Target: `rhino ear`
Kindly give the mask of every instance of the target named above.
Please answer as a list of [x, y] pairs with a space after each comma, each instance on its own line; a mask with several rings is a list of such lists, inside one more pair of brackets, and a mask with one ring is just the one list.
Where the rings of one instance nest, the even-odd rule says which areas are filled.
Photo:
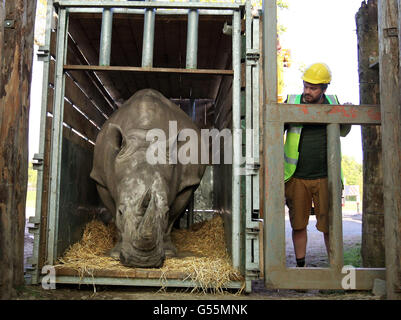
[[113, 148], [117, 151], [121, 149], [125, 143], [125, 139], [120, 126], [116, 124], [110, 123], [107, 130], [107, 135], [108, 143], [110, 143]]

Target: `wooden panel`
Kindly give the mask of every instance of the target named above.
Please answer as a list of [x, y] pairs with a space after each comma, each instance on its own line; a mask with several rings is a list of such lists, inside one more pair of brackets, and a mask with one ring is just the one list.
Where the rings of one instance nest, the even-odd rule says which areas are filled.
[[[126, 268], [123, 270], [115, 270], [101, 269], [93, 270], [93, 273], [84, 274], [84, 276], [102, 277], [123, 278], [155, 279], [173, 279], [184, 280], [189, 278], [191, 276], [189, 274], [184, 272], [171, 270], [166, 272], [162, 272], [161, 270], [157, 269], [131, 268]], [[56, 266], [56, 276], [74, 276], [78, 277], [82, 275], [78, 271], [72, 268], [60, 266]], [[230, 275], [230, 281], [240, 281], [241, 279], [234, 275]]]
[[[64, 122], [91, 140], [95, 142], [99, 130], [87, 119], [66, 100], [64, 103], [64, 117], [63, 122]], [[49, 88], [48, 93], [48, 99], [47, 112], [52, 113], [53, 108], [54, 90], [51, 88]]]
[[89, 76], [89, 72], [73, 71], [69, 71], [68, 73], [78, 84], [80, 88], [88, 97], [106, 116], [110, 117], [114, 111], [110, 105], [107, 102], [102, 94], [97, 88], [98, 88], [92, 81], [91, 77]]
[[[90, 64], [97, 65], [99, 61], [99, 50], [98, 46], [93, 46], [90, 35], [94, 35], [97, 40], [97, 45], [99, 44], [100, 32], [100, 20], [89, 20], [89, 25], [82, 26], [80, 19], [73, 19], [74, 15], [70, 15], [69, 32], [71, 36], [87, 60]], [[113, 101], [118, 101], [122, 99], [120, 93], [114, 88], [113, 83], [110, 79], [107, 74], [99, 74], [99, 79], [107, 89], [111, 96]]]
[[[160, 74], [163, 68], [185, 69], [186, 55], [186, 38], [187, 16], [160, 16], [156, 15], [153, 66], [160, 69], [157, 74], [143, 74], [139, 73], [131, 74], [97, 72], [106, 88], [111, 92], [116, 101], [120, 103], [127, 99], [138, 90], [145, 88], [152, 88], [162, 92], [167, 98], [209, 98], [216, 99], [221, 77], [204, 77], [190, 76], [186, 77], [172, 74], [173, 70], [165, 70], [170, 74], [166, 75]], [[199, 16], [199, 25], [198, 68], [203, 69], [210, 69], [231, 70], [231, 49], [232, 41], [231, 36], [222, 34], [222, 30], [225, 22], [232, 17], [212, 16]], [[143, 15], [134, 15], [114, 14], [113, 19], [113, 26], [111, 60], [111, 66], [126, 66], [140, 68], [142, 58]], [[70, 23], [70, 31], [74, 39], [87, 57], [90, 64], [98, 66], [98, 58], [101, 18], [101, 14], [71, 14]], [[118, 68], [114, 71], [122, 70]]]
[[[112, 99], [95, 74], [88, 72], [68, 72], [79, 84], [79, 86], [92, 101], [93, 99], [100, 110], [104, 113], [109, 116], [115, 109], [115, 105]], [[69, 37], [67, 59], [67, 64], [87, 64], [87, 61], [84, 56], [74, 42], [71, 37]]]
[[66, 127], [63, 127], [63, 137], [70, 141], [71, 142], [85, 149], [92, 154], [94, 150], [94, 145], [87, 140], [77, 134], [72, 130]]
[[222, 82], [220, 88], [216, 101], [215, 121], [215, 125], [217, 129], [231, 128], [231, 123], [232, 119], [231, 115], [232, 111], [231, 112], [232, 106], [232, 79], [228, 78], [229, 77], [224, 77]]
[[92, 169], [93, 153], [93, 147], [67, 128], [63, 127], [64, 131], [62, 145], [59, 200], [58, 221], [59, 227], [57, 231], [57, 248], [56, 257], [61, 256], [68, 247], [81, 239], [85, 225], [93, 219], [93, 215], [89, 214], [87, 210], [80, 210], [77, 208], [95, 208], [100, 206], [100, 200], [98, 195], [95, 181], [90, 178], [90, 173]]
[[67, 76], [65, 83], [65, 97], [81, 110], [84, 114], [88, 116], [88, 118], [95, 122], [97, 126], [101, 127], [103, 123], [104, 123], [106, 119], [95, 107], [71, 78]]
[[79, 65], [65, 65], [63, 70], [79, 70], [102, 71], [118, 71], [123, 72], [148, 73], [160, 73], [183, 74], [191, 74], [196, 76], [205, 75], [222, 75], [231, 76], [234, 74], [233, 70], [209, 69], [196, 69], [174, 68], [144, 68], [140, 67], [118, 66], [101, 66]]
[[99, 130], [88, 121], [90, 120], [87, 119], [69, 103], [70, 102], [65, 101], [64, 106], [64, 122], [91, 140], [95, 142]]

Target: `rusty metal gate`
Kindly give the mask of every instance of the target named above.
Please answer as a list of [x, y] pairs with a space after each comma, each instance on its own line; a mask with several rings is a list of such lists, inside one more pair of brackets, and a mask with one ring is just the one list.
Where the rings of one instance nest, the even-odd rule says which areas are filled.
[[[277, 104], [277, 69], [276, 46], [277, 23], [276, 0], [265, 0], [264, 5], [264, 19], [263, 23], [264, 47], [264, 105], [263, 158], [264, 170], [263, 174], [264, 218], [264, 260], [265, 284], [267, 288], [308, 289], [346, 289], [343, 284], [343, 280], [353, 272], [355, 286], [351, 289], [364, 290], [371, 289], [375, 278], [385, 279], [385, 268], [356, 268], [351, 271], [344, 268], [343, 261], [343, 249], [340, 172], [341, 168], [340, 133], [339, 124], [380, 125], [380, 106], [366, 105], [321, 105], [317, 104], [309, 105]], [[327, 127], [329, 199], [329, 214], [330, 268], [287, 268], [285, 250], [284, 176], [283, 131], [285, 123], [326, 123]]]

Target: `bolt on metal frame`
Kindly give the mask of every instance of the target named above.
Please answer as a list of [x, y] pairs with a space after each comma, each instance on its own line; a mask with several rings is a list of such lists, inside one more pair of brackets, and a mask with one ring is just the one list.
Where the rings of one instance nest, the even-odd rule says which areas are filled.
[[[364, 125], [369, 124], [380, 125], [380, 110], [379, 106], [365, 105], [352, 106], [346, 105], [301, 105], [277, 104], [277, 55], [276, 51], [277, 35], [277, 5], [276, 0], [265, 0], [263, 6], [263, 37], [264, 87], [263, 154], [264, 170], [263, 174], [264, 218], [264, 263], [265, 287], [272, 288], [293, 289], [297, 288], [308, 289], [342, 289], [342, 281], [345, 275], [342, 271], [343, 267], [343, 251], [340, 168], [341, 164], [339, 125], [343, 123]], [[329, 210], [330, 268], [286, 268], [284, 204], [284, 157], [283, 136], [285, 123], [327, 123], [327, 128], [329, 201], [330, 206]], [[384, 279], [385, 268], [357, 268], [355, 272], [356, 280], [356, 289], [371, 289], [375, 278]]]
[[[46, 36], [46, 46], [50, 47], [50, 21], [54, 7], [58, 14], [54, 99], [50, 157], [50, 186], [48, 204], [47, 260], [49, 264], [55, 263], [57, 256], [58, 219], [60, 188], [61, 157], [63, 128], [63, 117], [65, 78], [65, 70], [110, 70], [152, 72], [153, 58], [153, 47], [155, 14], [184, 14], [188, 16], [187, 60], [185, 69], [171, 69], [172, 72], [186, 73], [192, 69], [202, 72], [197, 68], [197, 47], [199, 15], [204, 14], [213, 15], [228, 14], [232, 16], [232, 57], [233, 71], [225, 70], [202, 70], [207, 73], [233, 76], [233, 103], [232, 107], [233, 127], [232, 203], [232, 262], [234, 268], [240, 269], [242, 263], [241, 250], [241, 215], [240, 196], [242, 147], [241, 139], [241, 13], [244, 7], [240, 2], [230, 3], [201, 3], [196, 1], [183, 3], [169, 2], [125, 2], [103, 1], [90, 2], [82, 1], [56, 1], [48, 1], [48, 26]], [[253, 185], [247, 192], [247, 226], [251, 231], [257, 229], [256, 223], [251, 221], [252, 208], [258, 210], [258, 178], [253, 169], [259, 160], [258, 133], [259, 96], [254, 92], [259, 92], [258, 76], [259, 68], [258, 63], [253, 54], [253, 50], [258, 50], [258, 23], [253, 23], [253, 48], [251, 42], [247, 43], [247, 54], [249, 53], [253, 62], [247, 65], [247, 88], [251, 82], [255, 87], [247, 89], [247, 123], [246, 127], [254, 129], [252, 138], [254, 142], [247, 150], [248, 159], [246, 164], [251, 173], [247, 178], [247, 186]], [[72, 66], [66, 66], [69, 12], [102, 13], [102, 21], [99, 62], [99, 66]], [[110, 67], [110, 61], [113, 15], [117, 13], [144, 14], [144, 41], [142, 61], [142, 68], [116, 67]], [[122, 279], [104, 278], [94, 279], [90, 278], [88, 283], [115, 284], [120, 284]], [[153, 279], [134, 279], [121, 284], [133, 285], [153, 285]], [[42, 102], [41, 140], [43, 143], [47, 100]], [[247, 242], [247, 256], [251, 248], [258, 251], [257, 237], [254, 233], [251, 240], [255, 243]], [[72, 283], [76, 281], [75, 277], [62, 276], [57, 278], [57, 282]], [[43, 96], [47, 96], [48, 64], [45, 70]], [[167, 285], [178, 286], [191, 285], [191, 283], [176, 282], [167, 279]], [[257, 271], [258, 260], [247, 262], [252, 270]], [[40, 207], [38, 205], [35, 218], [40, 218]], [[41, 201], [41, 184], [38, 194], [37, 202]], [[233, 282], [230, 286], [237, 289], [240, 284]], [[247, 281], [247, 291], [250, 291], [250, 281]], [[247, 9], [250, 13], [250, 5], [248, 0]], [[163, 72], [169, 72], [168, 68], [163, 68]], [[39, 282], [39, 275], [33, 280]], [[42, 151], [45, 147], [42, 142]], [[258, 258], [258, 253], [253, 255]], [[37, 276], [40, 271], [36, 270]]]

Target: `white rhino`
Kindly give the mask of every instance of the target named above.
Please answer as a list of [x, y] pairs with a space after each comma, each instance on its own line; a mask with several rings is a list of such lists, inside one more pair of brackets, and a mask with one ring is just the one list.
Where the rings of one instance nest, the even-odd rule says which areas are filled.
[[[193, 139], [192, 143], [196, 143], [195, 148], [200, 151], [200, 131], [187, 115], [176, 105], [166, 98], [160, 93], [151, 89], [145, 89], [137, 92], [118, 109], [104, 124], [96, 139], [93, 166], [90, 176], [95, 180], [100, 197], [106, 207], [110, 212], [118, 230], [118, 241], [116, 246], [111, 250], [110, 255], [121, 260], [124, 265], [135, 267], [161, 267], [166, 255], [172, 255], [177, 252], [171, 241], [170, 234], [174, 222], [185, 209], [193, 193], [198, 186], [203, 175], [205, 167], [198, 158], [198, 164], [183, 164], [178, 161], [173, 165], [167, 157], [167, 163], [150, 164], [146, 156], [149, 147], [162, 141], [147, 141], [146, 136], [150, 129], [161, 129], [169, 140], [165, 142], [165, 146], [174, 145], [178, 149], [187, 142], [168, 136], [170, 121], [176, 121], [178, 133], [184, 129], [191, 129], [195, 131], [199, 139]], [[168, 148], [165, 153], [170, 153]]]

